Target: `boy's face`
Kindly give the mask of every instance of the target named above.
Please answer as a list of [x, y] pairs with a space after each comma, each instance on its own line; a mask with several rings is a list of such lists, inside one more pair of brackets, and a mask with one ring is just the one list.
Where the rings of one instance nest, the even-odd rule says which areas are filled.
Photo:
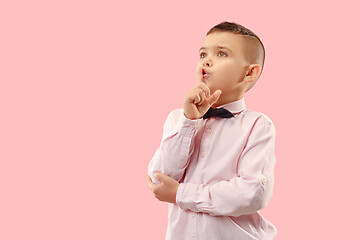
[[[247, 68], [249, 65], [245, 59], [243, 52], [243, 39], [241, 35], [235, 34], [228, 32], [213, 32], [206, 36], [199, 53], [200, 57], [196, 70], [196, 74], [197, 82], [203, 81], [209, 88], [211, 94], [218, 89], [222, 90], [222, 93], [217, 103], [232, 101], [239, 97], [243, 92], [245, 86], [243, 80], [247, 72]], [[207, 74], [203, 76], [203, 69]]]

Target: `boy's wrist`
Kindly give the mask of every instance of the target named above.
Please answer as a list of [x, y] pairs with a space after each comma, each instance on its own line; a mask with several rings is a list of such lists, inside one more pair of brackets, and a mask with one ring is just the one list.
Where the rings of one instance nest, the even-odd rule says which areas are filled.
[[183, 187], [183, 183], [179, 183], [176, 194], [175, 198], [175, 202], [178, 206], [179, 205], [178, 202], [179, 204], [181, 194], [179, 193], [181, 192]]
[[197, 119], [191, 119], [187, 118], [183, 113], [178, 122], [177, 128], [180, 135], [182, 136], [186, 136], [192, 138], [195, 134], [201, 123], [201, 120]]
[[185, 118], [190, 119], [188, 120], [193, 120], [202, 119], [200, 118], [195, 118], [189, 117], [184, 113]]

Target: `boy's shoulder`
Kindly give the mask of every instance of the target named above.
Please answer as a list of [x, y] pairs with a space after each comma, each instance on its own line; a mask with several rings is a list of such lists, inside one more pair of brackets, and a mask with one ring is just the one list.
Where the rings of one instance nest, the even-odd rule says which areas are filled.
[[181, 116], [181, 113], [182, 115], [184, 111], [183, 108], [175, 108], [177, 109], [172, 109], [168, 115], [168, 117], [171, 116], [177, 118]]
[[166, 116], [166, 121], [169, 122], [176, 122], [181, 118], [181, 114], [183, 114], [183, 109], [181, 108], [175, 108], [177, 109], [173, 109], [169, 112], [167, 118]]
[[255, 122], [259, 124], [264, 123], [268, 123], [273, 124], [273, 122], [270, 118], [270, 117], [265, 114], [265, 113], [257, 111], [250, 109], [245, 109], [243, 112], [245, 121], [246, 120], [251, 121], [255, 123]]

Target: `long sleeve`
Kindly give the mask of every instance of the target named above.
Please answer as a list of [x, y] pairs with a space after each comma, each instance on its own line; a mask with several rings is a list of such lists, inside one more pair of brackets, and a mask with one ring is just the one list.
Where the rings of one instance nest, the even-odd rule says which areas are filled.
[[245, 214], [250, 214], [259, 210], [265, 207], [272, 195], [274, 179], [274, 168], [276, 160], [275, 155], [275, 136], [276, 132], [274, 124], [268, 118], [260, 118], [255, 122], [247, 140], [246, 144], [239, 157], [237, 168], [237, 176], [228, 180], [224, 180], [211, 184], [180, 183], [176, 198], [176, 202], [179, 207], [185, 210], [208, 213], [212, 216], [232, 216], [236, 217]]
[[163, 128], [163, 134], [161, 142], [150, 162], [148, 166], [148, 174], [154, 183], [159, 183], [159, 181], [153, 177], [155, 172], [161, 172], [179, 181], [182, 177], [187, 166], [188, 166], [190, 157], [194, 149], [194, 139], [199, 128], [202, 123], [202, 119], [196, 119], [192, 120], [185, 117], [182, 109], [175, 109], [169, 113]]

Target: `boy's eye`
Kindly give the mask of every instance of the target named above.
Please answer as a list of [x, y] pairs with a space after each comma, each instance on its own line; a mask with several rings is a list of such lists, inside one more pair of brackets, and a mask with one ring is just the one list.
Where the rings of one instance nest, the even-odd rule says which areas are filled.
[[[220, 51], [218, 54], [218, 56], [222, 56], [220, 57], [225, 56], [226, 56], [228, 55], [224, 52]], [[200, 54], [200, 58], [204, 58], [206, 55], [207, 54], [203, 52], [201, 53]]]

